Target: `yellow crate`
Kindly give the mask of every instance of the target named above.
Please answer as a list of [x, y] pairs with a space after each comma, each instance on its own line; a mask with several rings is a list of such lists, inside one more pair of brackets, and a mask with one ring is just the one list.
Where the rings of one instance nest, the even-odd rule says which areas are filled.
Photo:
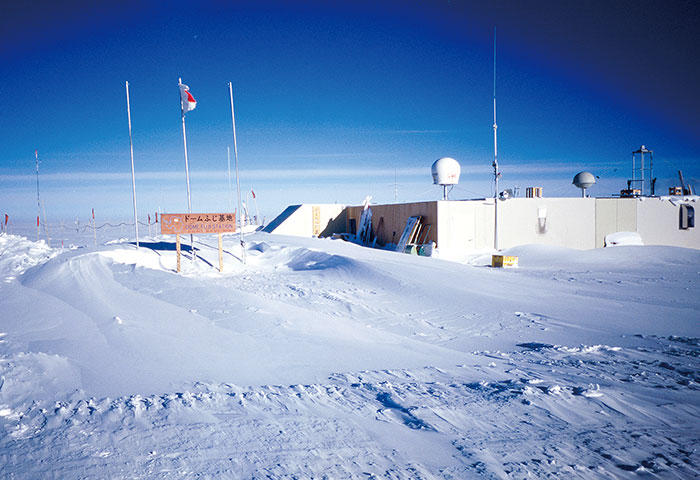
[[492, 262], [491, 266], [499, 268], [504, 267], [518, 267], [518, 257], [516, 256], [492, 255]]

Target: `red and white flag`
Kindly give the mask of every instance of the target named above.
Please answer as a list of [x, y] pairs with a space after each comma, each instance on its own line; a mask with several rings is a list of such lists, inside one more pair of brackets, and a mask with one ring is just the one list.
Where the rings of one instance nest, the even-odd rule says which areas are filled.
[[254, 200], [256, 197], [256, 196], [253, 190], [251, 188], [251, 192]]
[[187, 85], [180, 83], [179, 85], [181, 96], [181, 108], [183, 114], [195, 109], [197, 102], [189, 91], [189, 87]]

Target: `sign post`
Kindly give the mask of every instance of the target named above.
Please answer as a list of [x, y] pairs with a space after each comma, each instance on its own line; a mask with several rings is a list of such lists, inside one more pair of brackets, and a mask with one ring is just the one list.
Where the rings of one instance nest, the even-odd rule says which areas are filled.
[[222, 239], [222, 233], [218, 233], [218, 243], [219, 263], [219, 270], [221, 274], [223, 271], [223, 260]]
[[[181, 258], [180, 234], [218, 234], [219, 264], [219, 271], [223, 273], [223, 262], [222, 233], [236, 233], [236, 218], [234, 213], [189, 213], [187, 214], [161, 214], [161, 234], [176, 234], [177, 264], [177, 271], [180, 272]], [[192, 254], [194, 257], [194, 250]]]
[[176, 234], [176, 242], [177, 262], [177, 272], [180, 273], [181, 269], [181, 251], [180, 234]]

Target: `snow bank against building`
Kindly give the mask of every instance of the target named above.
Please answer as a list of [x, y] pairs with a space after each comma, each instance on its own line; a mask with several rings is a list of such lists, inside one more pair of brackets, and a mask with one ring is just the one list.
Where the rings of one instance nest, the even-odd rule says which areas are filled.
[[634, 232], [615, 232], [605, 236], [604, 243], [606, 247], [613, 246], [617, 246], [624, 245], [628, 246], [633, 245], [644, 245], [641, 237], [638, 233]]

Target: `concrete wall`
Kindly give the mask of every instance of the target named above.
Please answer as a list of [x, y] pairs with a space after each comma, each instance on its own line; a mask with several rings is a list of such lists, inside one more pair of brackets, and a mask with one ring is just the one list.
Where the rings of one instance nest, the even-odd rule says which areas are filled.
[[281, 220], [279, 217], [271, 222], [264, 230], [269, 233], [307, 237], [318, 236], [327, 236], [337, 231], [342, 231], [345, 223], [345, 206], [334, 204], [322, 204], [318, 205], [306, 204], [290, 207], [281, 214], [287, 216]]

